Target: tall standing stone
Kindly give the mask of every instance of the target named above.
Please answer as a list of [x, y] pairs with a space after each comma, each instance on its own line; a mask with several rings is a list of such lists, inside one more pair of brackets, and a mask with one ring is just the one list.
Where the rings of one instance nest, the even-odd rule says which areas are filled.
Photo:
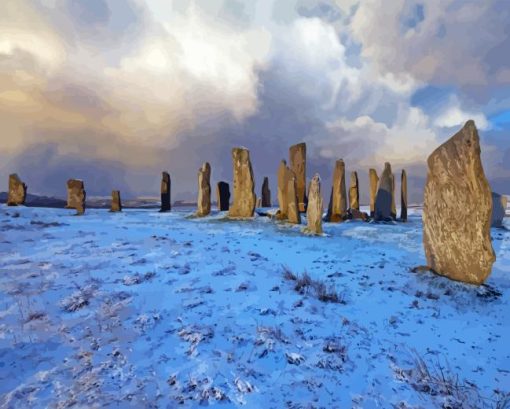
[[209, 163], [205, 162], [199, 170], [198, 173], [198, 188], [197, 211], [197, 216], [201, 217], [209, 215], [211, 210], [211, 188], [210, 184], [211, 168]]
[[169, 173], [164, 171], [162, 172], [161, 189], [161, 207], [160, 212], [165, 212], [171, 210], [171, 181]]
[[269, 181], [268, 177], [264, 177], [264, 180], [262, 185], [261, 194], [261, 206], [264, 207], [271, 207], [271, 192], [269, 186]]
[[437, 273], [455, 280], [481, 285], [490, 274], [495, 257], [491, 242], [490, 231], [492, 207], [491, 189], [485, 176], [480, 156], [481, 152], [478, 133], [474, 121], [470, 120], [451, 138], [435, 150], [428, 158], [428, 172], [424, 196], [423, 223], [423, 240], [428, 266]]
[[287, 186], [288, 168], [285, 160], [281, 160], [278, 170], [278, 179], [277, 194], [279, 209], [277, 213], [277, 218], [280, 220], [285, 220], [287, 217], [288, 206], [287, 199]]
[[492, 212], [491, 227], [503, 227], [503, 220], [506, 214], [506, 209], [508, 204], [508, 200], [506, 196], [498, 194], [499, 193], [492, 192], [492, 201], [493, 203]]
[[218, 210], [223, 211], [229, 211], [230, 193], [229, 185], [227, 182], [221, 181], [217, 183], [217, 206]]
[[396, 208], [395, 191], [396, 189], [395, 176], [392, 172], [391, 177], [392, 188], [391, 209], [391, 216], [393, 220], [396, 220], [397, 213]]
[[249, 218], [253, 217], [256, 203], [254, 176], [250, 159], [249, 150], [242, 147], [232, 149], [233, 171], [233, 203], [229, 210], [229, 217], [236, 218]]
[[392, 215], [393, 193], [394, 185], [393, 180], [393, 176], [391, 167], [390, 163], [386, 162], [385, 167], [383, 171], [379, 180], [379, 184], [376, 197], [375, 206], [375, 215], [374, 219], [377, 221], [390, 221], [393, 219]]
[[345, 171], [345, 162], [341, 159], [336, 161], [333, 173], [331, 195], [328, 209], [327, 220], [330, 222], [339, 222], [344, 220], [347, 212], [347, 198], [346, 194]]
[[407, 211], [408, 203], [407, 182], [407, 175], [405, 170], [402, 170], [401, 177], [401, 213], [400, 217], [401, 221], [406, 222], [408, 216]]
[[17, 174], [11, 174], [9, 177], [9, 189], [7, 203], [8, 206], [14, 206], [23, 205], [26, 199], [27, 185], [24, 183], [22, 181]]
[[369, 171], [370, 193], [370, 217], [374, 218], [375, 214], [375, 207], [376, 197], [378, 186], [379, 178], [375, 169], [371, 168]]
[[287, 182], [287, 215], [289, 223], [297, 224], [301, 224], [301, 218], [299, 210], [298, 198], [297, 193], [297, 180], [295, 175], [292, 171], [288, 169]]
[[305, 232], [319, 235], [323, 233], [322, 226], [323, 201], [321, 193], [321, 182], [319, 174], [315, 174], [310, 183], [308, 199], [307, 214], [307, 226]]
[[118, 212], [122, 211], [122, 206], [121, 202], [120, 191], [116, 190], [113, 190], [112, 193], [111, 209], [109, 210], [112, 212]]
[[358, 176], [356, 171], [352, 171], [351, 174], [350, 178], [349, 199], [350, 209], [357, 210], [359, 211], [359, 191]]
[[298, 143], [300, 144], [293, 145], [289, 148], [290, 168], [294, 173], [296, 177], [296, 185], [298, 198], [299, 208], [300, 212], [304, 212], [306, 207], [307, 198], [306, 197], [306, 143]]
[[86, 192], [84, 188], [84, 183], [82, 180], [74, 179], [69, 179], [67, 182], [67, 204], [65, 208], [76, 209], [78, 215], [84, 214], [85, 210]]

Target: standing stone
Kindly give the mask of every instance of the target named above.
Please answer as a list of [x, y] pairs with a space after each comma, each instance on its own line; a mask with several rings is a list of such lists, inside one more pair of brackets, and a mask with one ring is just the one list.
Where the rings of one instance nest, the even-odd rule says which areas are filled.
[[27, 185], [19, 178], [17, 174], [11, 174], [9, 177], [9, 189], [7, 203], [8, 206], [14, 206], [23, 205], [26, 199]]
[[428, 172], [424, 196], [423, 223], [423, 240], [428, 266], [437, 273], [459, 281], [481, 285], [490, 274], [492, 266], [496, 258], [492, 247], [490, 233], [492, 206], [492, 198], [490, 186], [485, 176], [480, 156], [481, 152], [478, 133], [474, 121], [469, 120], [460, 131], [434, 151], [428, 158]]
[[296, 176], [296, 185], [298, 198], [299, 210], [300, 212], [304, 212], [306, 207], [307, 198], [306, 197], [306, 143], [300, 143], [290, 147], [289, 150], [290, 164], [290, 168]]
[[171, 181], [169, 173], [164, 171], [163, 173], [162, 171], [161, 192], [161, 207], [160, 212], [164, 212], [172, 210], [171, 209]]
[[121, 202], [120, 191], [116, 190], [113, 190], [112, 193], [112, 199], [110, 212], [118, 212], [122, 211], [122, 206]]
[[319, 235], [323, 233], [322, 226], [323, 201], [321, 193], [321, 184], [320, 177], [317, 173], [311, 180], [309, 191], [307, 211], [307, 226], [305, 230], [306, 233]]
[[376, 197], [378, 186], [379, 178], [375, 169], [371, 168], [369, 171], [370, 191], [370, 217], [374, 218], [375, 214], [375, 207]]
[[285, 220], [287, 217], [288, 204], [287, 201], [287, 184], [288, 168], [285, 160], [281, 160], [278, 170], [278, 182], [277, 193], [278, 199], [279, 209], [276, 216], [278, 220]]
[[249, 218], [253, 217], [256, 203], [256, 196], [254, 191], [255, 185], [253, 172], [248, 149], [241, 147], [232, 149], [233, 171], [233, 203], [229, 210], [229, 217], [236, 218]]
[[297, 191], [297, 180], [295, 175], [292, 171], [288, 169], [287, 184], [287, 214], [289, 223], [297, 224], [301, 224], [301, 218], [299, 210]]
[[396, 210], [395, 191], [396, 187], [395, 178], [394, 174], [392, 172], [391, 177], [392, 188], [391, 209], [391, 216], [393, 220], [396, 220], [397, 211]]
[[392, 217], [393, 191], [393, 176], [391, 167], [390, 163], [386, 162], [384, 170], [381, 175], [377, 192], [375, 204], [375, 215], [374, 219], [377, 221], [390, 221], [394, 218]]
[[218, 210], [223, 211], [228, 211], [229, 209], [230, 195], [229, 185], [227, 182], [221, 181], [217, 183], [217, 206]]
[[330, 200], [328, 208], [328, 212], [326, 220], [330, 222], [339, 222], [344, 220], [346, 216], [347, 210], [346, 184], [345, 181], [345, 162], [341, 159], [336, 161], [332, 181], [332, 187]]
[[503, 220], [506, 214], [506, 209], [508, 204], [508, 200], [506, 196], [498, 194], [499, 193], [492, 192], [492, 200], [493, 204], [492, 211], [492, 216], [491, 227], [503, 227]]
[[197, 216], [201, 217], [209, 215], [211, 210], [211, 189], [210, 182], [211, 168], [209, 163], [205, 162], [199, 170], [198, 173], [198, 188], [197, 211]]
[[356, 171], [352, 172], [351, 171], [350, 184], [349, 193], [349, 197], [350, 209], [359, 211], [359, 193], [358, 176]]
[[84, 189], [84, 183], [82, 180], [74, 179], [69, 179], [67, 182], [67, 203], [66, 208], [75, 209], [77, 210], [77, 214], [80, 215], [84, 214], [85, 210], [86, 191]]
[[260, 197], [258, 197], [256, 201], [256, 208], [261, 208], [262, 206], [262, 198]]
[[406, 171], [402, 169], [401, 178], [401, 215], [400, 217], [401, 221], [406, 222], [407, 220], [407, 208], [408, 204], [407, 193], [407, 178]]
[[268, 177], [264, 177], [261, 194], [262, 198], [261, 208], [262, 207], [271, 207], [271, 192], [269, 188], [269, 182]]

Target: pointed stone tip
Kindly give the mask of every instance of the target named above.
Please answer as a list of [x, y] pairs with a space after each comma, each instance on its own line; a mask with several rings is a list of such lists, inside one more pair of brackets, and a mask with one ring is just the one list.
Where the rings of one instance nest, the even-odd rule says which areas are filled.
[[464, 128], [475, 128], [476, 130], [476, 125], [474, 120], [470, 119], [465, 123]]

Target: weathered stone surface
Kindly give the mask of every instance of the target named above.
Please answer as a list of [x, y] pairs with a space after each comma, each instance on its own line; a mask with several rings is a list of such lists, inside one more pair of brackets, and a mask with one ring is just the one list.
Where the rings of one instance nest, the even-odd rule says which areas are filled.
[[396, 211], [395, 188], [396, 190], [395, 176], [392, 172], [391, 177], [392, 189], [391, 208], [391, 216], [393, 220], [396, 220], [397, 211]]
[[307, 226], [305, 230], [306, 233], [319, 235], [323, 233], [322, 226], [323, 200], [321, 193], [321, 182], [319, 174], [315, 174], [310, 183], [308, 200], [307, 213]]
[[350, 209], [358, 210], [359, 212], [359, 191], [358, 176], [356, 171], [352, 171], [351, 174], [350, 178], [349, 199]]
[[341, 159], [336, 161], [333, 173], [331, 194], [326, 220], [330, 222], [339, 222], [345, 219], [347, 211], [347, 198], [346, 194], [345, 171], [345, 162]]
[[379, 182], [376, 198], [375, 205], [375, 214], [374, 219], [377, 221], [390, 221], [393, 219], [392, 212], [393, 196], [394, 189], [393, 176], [392, 171], [390, 163], [386, 162], [384, 170], [381, 175]]
[[163, 212], [170, 211], [171, 209], [171, 181], [170, 176], [168, 172], [162, 172], [161, 191], [161, 207], [160, 211]]
[[217, 206], [218, 210], [223, 211], [229, 211], [230, 193], [229, 185], [227, 182], [221, 181], [217, 183]]
[[407, 175], [405, 170], [402, 170], [401, 177], [401, 213], [400, 217], [401, 221], [406, 222], [408, 217], [407, 212], [408, 201], [407, 186]]
[[482, 284], [490, 273], [495, 257], [491, 242], [490, 233], [492, 206], [492, 197], [490, 188], [481, 163], [479, 136], [474, 122], [469, 120], [460, 131], [434, 151], [428, 158], [428, 172], [424, 198], [423, 221], [423, 240], [428, 266], [437, 273], [455, 280], [476, 284]]
[[262, 199], [261, 197], [257, 197], [256, 204], [256, 208], [261, 208], [262, 206]]
[[287, 217], [288, 204], [287, 201], [287, 186], [288, 168], [285, 160], [281, 160], [278, 170], [278, 182], [277, 193], [278, 199], [279, 209], [275, 217], [280, 220], [285, 220]]
[[492, 201], [493, 203], [492, 212], [491, 227], [503, 227], [503, 220], [505, 216], [508, 203], [508, 200], [506, 196], [498, 194], [499, 193], [492, 192]]
[[375, 207], [376, 197], [378, 186], [379, 178], [375, 169], [371, 168], [369, 171], [370, 193], [370, 217], [374, 218], [375, 214]]
[[296, 184], [298, 199], [299, 211], [304, 213], [306, 206], [307, 199], [306, 196], [306, 143], [298, 143], [300, 144], [293, 145], [289, 148], [290, 168], [294, 173], [296, 177]]
[[229, 210], [229, 217], [236, 218], [249, 218], [253, 217], [256, 203], [254, 176], [250, 159], [249, 150], [242, 147], [232, 149], [233, 171], [233, 203]]
[[77, 214], [80, 215], [84, 214], [85, 210], [86, 193], [84, 187], [84, 183], [82, 180], [74, 179], [69, 179], [67, 182], [67, 203], [66, 208], [75, 209], [77, 210]]
[[12, 206], [23, 205], [26, 199], [27, 185], [24, 183], [22, 181], [17, 174], [11, 174], [9, 177], [9, 189], [7, 203], [8, 206]]
[[261, 191], [261, 207], [271, 207], [271, 192], [269, 186], [269, 181], [268, 177], [264, 177], [264, 178]]
[[198, 187], [197, 210], [197, 216], [201, 217], [209, 215], [211, 210], [211, 188], [210, 184], [211, 168], [209, 163], [205, 162], [199, 170], [198, 173]]
[[112, 199], [110, 212], [118, 212], [122, 211], [122, 206], [121, 202], [120, 191], [116, 190], [113, 190], [112, 193]]
[[301, 224], [301, 218], [299, 210], [298, 198], [297, 193], [297, 179], [293, 171], [289, 170], [286, 177], [287, 181], [287, 215], [289, 223], [297, 224]]

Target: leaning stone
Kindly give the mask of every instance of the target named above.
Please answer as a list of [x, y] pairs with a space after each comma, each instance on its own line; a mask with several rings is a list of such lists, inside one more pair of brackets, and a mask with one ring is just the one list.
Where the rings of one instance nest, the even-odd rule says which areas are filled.
[[81, 180], [75, 179], [71, 179], [67, 181], [67, 204], [65, 208], [76, 209], [78, 215], [84, 214], [85, 210], [86, 192], [84, 188], [84, 182]]
[[221, 181], [217, 183], [217, 206], [218, 210], [223, 211], [228, 211], [229, 209], [230, 195], [229, 185], [227, 182]]
[[306, 143], [301, 143], [293, 145], [289, 148], [290, 168], [294, 173], [296, 177], [296, 186], [298, 198], [299, 211], [304, 213], [306, 206], [307, 199], [306, 196]]
[[161, 191], [161, 207], [160, 212], [164, 212], [172, 210], [171, 209], [171, 181], [170, 176], [168, 172], [162, 172]]
[[321, 193], [321, 182], [320, 177], [317, 173], [311, 180], [308, 197], [307, 216], [307, 226], [304, 231], [305, 233], [319, 235], [323, 234], [322, 225], [323, 201]]
[[326, 220], [330, 222], [339, 222], [345, 220], [347, 209], [346, 184], [345, 181], [345, 162], [341, 159], [336, 161], [332, 181], [332, 187]]
[[241, 147], [239, 148], [233, 148], [232, 152], [233, 168], [233, 203], [229, 210], [229, 217], [236, 218], [252, 218], [254, 214], [256, 202], [254, 176], [250, 159], [249, 150]]
[[506, 196], [498, 194], [499, 193], [492, 192], [492, 201], [493, 203], [492, 212], [491, 227], [503, 227], [503, 220], [506, 214], [506, 210], [508, 202], [508, 200]]
[[379, 178], [375, 169], [371, 168], [369, 171], [370, 191], [370, 217], [374, 218], [375, 214], [375, 207], [376, 197], [378, 186]]
[[481, 285], [490, 274], [495, 257], [491, 242], [490, 231], [492, 207], [492, 197], [489, 184], [485, 176], [480, 156], [479, 136], [474, 123], [471, 119], [451, 138], [435, 150], [428, 158], [428, 172], [424, 197], [423, 222], [423, 240], [428, 266], [437, 273], [459, 281]]
[[211, 210], [211, 188], [210, 184], [211, 168], [209, 163], [205, 162], [199, 170], [198, 173], [198, 187], [197, 210], [197, 216], [201, 217], [209, 215]]
[[122, 206], [121, 202], [120, 191], [116, 190], [112, 191], [112, 196], [111, 207], [110, 211], [113, 212], [118, 212], [122, 211]]
[[22, 181], [17, 174], [11, 174], [9, 177], [9, 189], [7, 203], [8, 206], [16, 206], [25, 204], [26, 199], [27, 185], [24, 183]]

